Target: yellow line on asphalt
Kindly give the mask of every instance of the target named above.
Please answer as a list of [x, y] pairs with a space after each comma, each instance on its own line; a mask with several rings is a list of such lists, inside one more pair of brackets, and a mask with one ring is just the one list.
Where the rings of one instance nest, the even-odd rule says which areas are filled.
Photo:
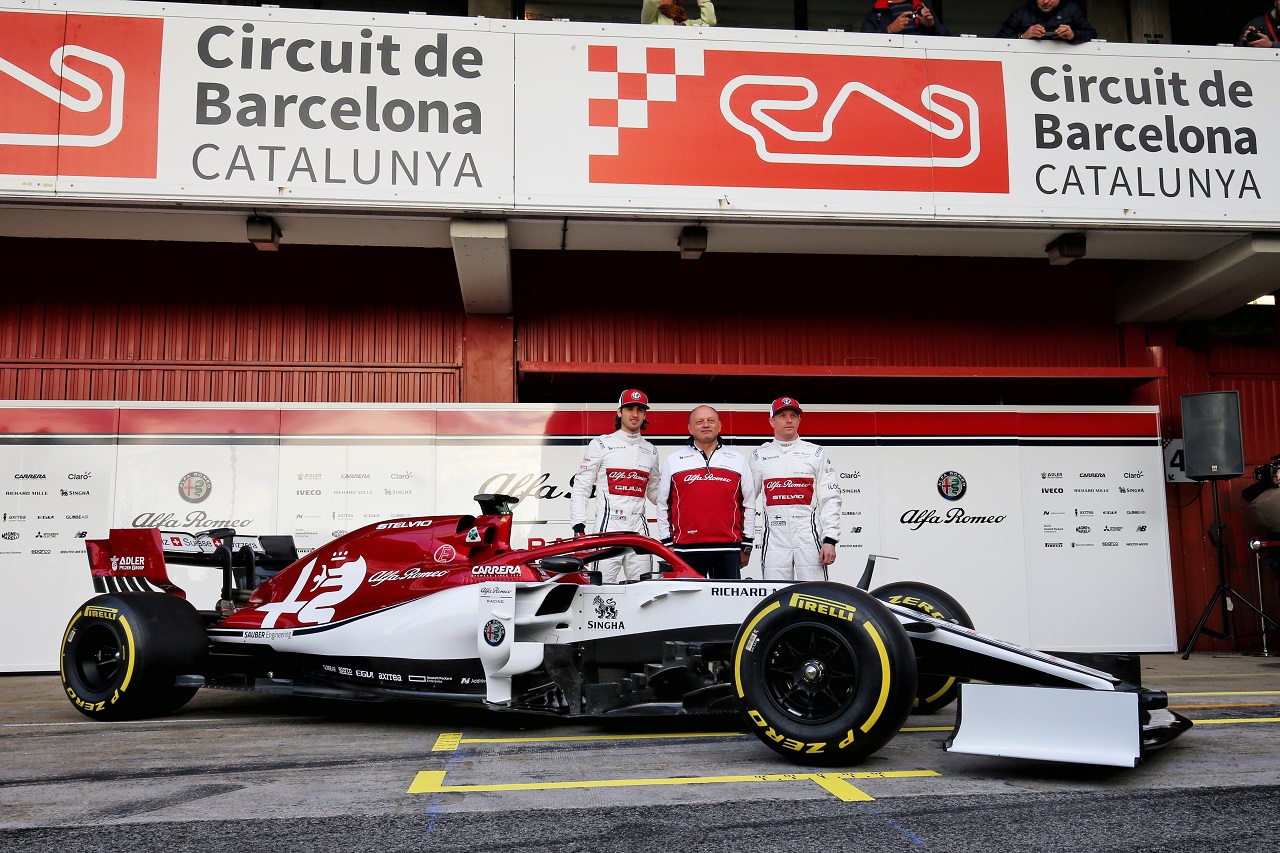
[[1197, 710], [1227, 708], [1260, 707], [1275, 707], [1275, 703], [1208, 703], [1210, 704], [1182, 705], [1168, 705], [1169, 709], [1174, 710]]
[[1280, 723], [1280, 717], [1270, 717], [1266, 718], [1242, 718], [1193, 720], [1193, 725], [1239, 724], [1248, 723]]
[[[746, 733], [738, 732], [647, 733], [643, 734], [628, 734], [519, 737], [465, 737], [460, 732], [447, 732], [439, 735], [431, 751], [454, 751], [464, 744], [507, 744], [555, 742], [641, 740], [660, 739], [711, 738], [747, 737]], [[921, 727], [902, 727], [899, 732], [951, 732], [954, 726], [923, 726]]]
[[538, 743], [547, 742], [598, 741], [696, 738], [719, 737], [744, 737], [742, 732], [697, 732], [693, 733], [664, 733], [562, 736], [482, 738], [463, 737], [461, 733], [441, 733], [431, 751], [452, 751], [462, 744]]
[[1195, 692], [1166, 692], [1169, 697], [1212, 696], [1269, 696], [1280, 695], [1280, 690], [1271, 690], [1269, 691], [1217, 691]]
[[877, 772], [777, 774], [694, 777], [667, 777], [636, 779], [618, 779], [472, 785], [444, 785], [445, 771], [420, 771], [407, 790], [407, 794], [427, 794], [451, 792], [465, 793], [583, 789], [621, 787], [812, 781], [844, 802], [869, 801], [875, 799], [847, 781], [851, 779], [880, 779], [938, 777], [940, 773], [930, 770], [908, 770]]

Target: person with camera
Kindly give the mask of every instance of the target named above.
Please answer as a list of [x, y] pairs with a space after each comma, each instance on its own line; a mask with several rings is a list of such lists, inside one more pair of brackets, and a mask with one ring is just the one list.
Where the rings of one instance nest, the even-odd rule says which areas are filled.
[[868, 12], [861, 29], [862, 33], [879, 33], [899, 35], [929, 35], [950, 36], [950, 32], [937, 15], [924, 0], [876, 0], [874, 7]]
[[826, 581], [829, 567], [835, 560], [840, 528], [842, 502], [837, 474], [825, 448], [798, 437], [802, 410], [795, 398], [781, 397], [771, 403], [769, 420], [775, 438], [753, 451], [750, 464], [764, 513], [757, 512], [762, 532], [761, 564], [764, 580]]
[[1083, 10], [1074, 0], [1028, 0], [1025, 4], [1016, 8], [1011, 12], [998, 34], [998, 38], [1041, 40], [1059, 40], [1074, 44], [1087, 42], [1097, 37], [1097, 32], [1087, 19]]
[[1247, 23], [1237, 42], [1237, 46], [1260, 48], [1275, 48], [1280, 47], [1280, 0], [1273, 0], [1270, 10]]
[[[590, 520], [593, 533], [628, 531], [647, 536], [646, 501], [656, 500], [659, 466], [657, 450], [640, 434], [647, 426], [648, 396], [638, 389], [626, 389], [619, 397], [614, 432], [598, 436], [589, 443], [579, 469], [572, 482], [570, 518], [575, 537], [584, 536]], [[596, 565], [606, 584], [638, 580], [652, 570], [651, 556], [627, 549], [623, 554], [599, 560]], [[593, 520], [588, 514], [588, 504], [593, 496], [596, 503]]]

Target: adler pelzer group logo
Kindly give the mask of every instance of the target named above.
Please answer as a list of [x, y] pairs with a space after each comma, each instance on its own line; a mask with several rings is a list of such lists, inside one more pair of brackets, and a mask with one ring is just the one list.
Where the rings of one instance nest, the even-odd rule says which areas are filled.
[[155, 178], [157, 168], [159, 92], [163, 21], [157, 18], [21, 12], [0, 12], [0, 141], [0, 175]]
[[[592, 44], [586, 52], [587, 69], [593, 79], [587, 117], [598, 144], [590, 159], [590, 182], [597, 183], [883, 191], [1009, 193], [1008, 150], [1002, 65], [995, 61], [936, 59], [714, 49], [692, 44], [659, 47], [626, 42], [616, 45]], [[702, 151], [696, 168], [681, 168], [671, 155], [672, 149]]]

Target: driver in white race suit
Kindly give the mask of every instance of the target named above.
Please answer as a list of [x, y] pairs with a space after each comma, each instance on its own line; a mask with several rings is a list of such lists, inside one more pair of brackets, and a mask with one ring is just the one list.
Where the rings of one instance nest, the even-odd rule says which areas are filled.
[[752, 452], [750, 463], [763, 505], [761, 559], [764, 580], [827, 580], [827, 568], [835, 561], [841, 513], [840, 487], [833, 465], [822, 447], [800, 439], [798, 433], [802, 411], [795, 398], [783, 397], [772, 402], [770, 420], [775, 438]]
[[[658, 487], [659, 465], [657, 450], [639, 434], [647, 425], [648, 397], [641, 391], [629, 388], [620, 395], [614, 432], [596, 437], [588, 445], [579, 470], [573, 481], [570, 517], [575, 537], [587, 533], [588, 501], [594, 491], [596, 505], [591, 533], [627, 531], [649, 536], [646, 515], [646, 499], [654, 501]], [[628, 551], [619, 556], [599, 560], [596, 565], [605, 584], [637, 579], [651, 571], [651, 555]]]

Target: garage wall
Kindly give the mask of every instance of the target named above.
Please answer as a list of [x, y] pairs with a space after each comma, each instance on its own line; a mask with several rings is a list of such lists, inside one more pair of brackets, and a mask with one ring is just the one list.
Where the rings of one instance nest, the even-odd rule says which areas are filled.
[[727, 365], [764, 364], [899, 366], [1119, 366], [1122, 362], [1113, 312], [1110, 267], [1104, 263], [1051, 267], [1043, 260], [779, 255], [705, 255], [697, 261], [682, 260], [675, 253], [628, 253], [622, 263], [616, 253], [516, 252], [514, 260], [521, 360]]
[[455, 402], [459, 400], [464, 322], [452, 256], [447, 250], [291, 246], [266, 254], [245, 245], [4, 239], [0, 245], [16, 281], [27, 283], [0, 296], [0, 398], [40, 400], [88, 399], [280, 402]]

